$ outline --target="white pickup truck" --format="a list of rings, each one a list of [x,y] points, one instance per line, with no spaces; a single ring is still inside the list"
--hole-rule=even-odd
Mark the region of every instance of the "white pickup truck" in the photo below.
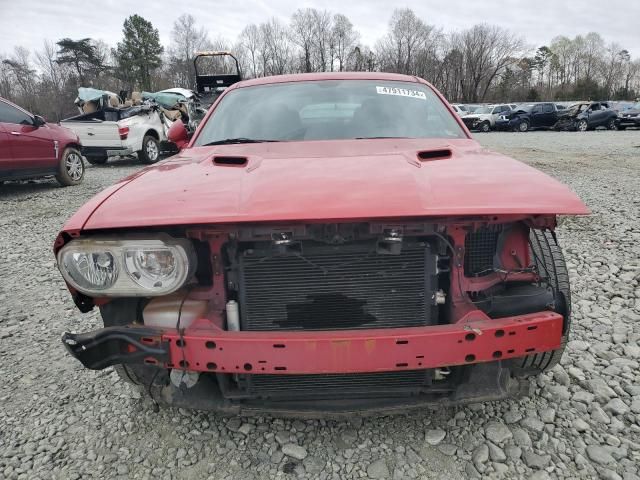
[[[166,133],[171,123],[157,108],[148,104],[126,109],[107,108],[97,111],[62,120],[60,124],[77,134],[83,146],[82,153],[90,164],[105,164],[110,157],[130,155],[136,153],[139,160],[144,163],[149,164],[155,163],[160,159],[161,151],[168,148]]]

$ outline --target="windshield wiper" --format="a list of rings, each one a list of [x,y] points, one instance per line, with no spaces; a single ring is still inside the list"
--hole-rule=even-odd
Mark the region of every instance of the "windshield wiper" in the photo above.
[[[204,146],[222,145],[229,144],[242,144],[255,143],[274,142],[278,142],[281,140],[267,139],[254,139],[242,137],[236,138],[229,138],[221,140],[210,142],[203,145]]]

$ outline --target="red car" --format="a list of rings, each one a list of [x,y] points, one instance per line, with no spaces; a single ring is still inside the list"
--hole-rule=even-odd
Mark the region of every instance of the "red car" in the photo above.
[[[0,182],[7,180],[18,180],[50,176],[54,176],[61,185],[66,186],[79,184],[82,180],[84,175],[84,165],[80,150],[81,146],[78,137],[71,131],[58,125],[48,123],[41,117],[30,113],[5,99],[0,98]]]
[[[481,148],[440,94],[424,80],[397,74],[369,73],[330,73],[275,76],[240,82],[227,89],[214,104],[191,140],[180,121],[170,129],[171,140],[186,147],[176,156],[145,169],[98,194],[70,219],[54,242],[58,265],[81,312],[99,307],[105,328],[83,334],[64,333],[63,344],[86,368],[101,369],[114,365],[124,380],[138,385],[156,401],[177,406],[240,413],[260,410],[283,416],[295,411],[308,415],[368,410],[390,412],[428,405],[494,400],[521,394],[529,387],[525,377],[538,374],[558,363],[569,334],[571,305],[567,271],[554,231],[558,214],[588,214],[586,206],[564,185],[527,165]]]

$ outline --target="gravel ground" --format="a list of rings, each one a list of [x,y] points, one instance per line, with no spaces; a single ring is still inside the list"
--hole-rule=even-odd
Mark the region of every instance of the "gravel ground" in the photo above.
[[[58,338],[63,330],[83,331],[101,326],[97,313],[81,315],[75,308],[56,269],[51,250],[54,237],[66,218],[91,196],[119,178],[140,168],[136,162],[125,160],[87,169],[86,180],[80,187],[61,189],[52,181],[7,184],[0,188],[0,363],[0,478],[14,479],[141,478],[212,478],[217,479],[308,478],[331,479],[356,478],[570,478],[639,479],[640,445],[640,132],[555,133],[551,132],[477,134],[477,138],[488,147],[522,159],[569,184],[594,211],[591,217],[562,219],[559,235],[572,277],[574,320],[571,342],[560,366],[536,380],[533,398],[402,416],[345,421],[309,421],[256,418],[223,418],[210,414],[167,409],[157,414],[126,385],[120,383],[112,369],[96,372],[85,370],[65,352]]]

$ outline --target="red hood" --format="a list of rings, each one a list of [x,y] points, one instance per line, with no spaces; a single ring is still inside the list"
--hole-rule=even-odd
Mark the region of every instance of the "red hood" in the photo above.
[[[587,214],[589,209],[566,186],[546,175],[513,159],[484,150],[474,140],[401,140],[393,139],[271,143],[190,148],[166,161],[135,174],[111,191],[111,196],[99,204],[85,222],[84,229],[291,220],[329,220],[404,217],[501,214]],[[418,161],[416,152],[450,147],[453,157],[440,160]],[[215,166],[212,160],[215,155],[248,156],[246,166]]]

